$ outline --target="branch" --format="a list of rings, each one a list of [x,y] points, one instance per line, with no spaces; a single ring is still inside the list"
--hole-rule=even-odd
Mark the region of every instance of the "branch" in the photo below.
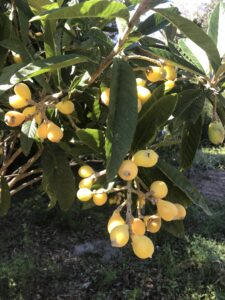
[[[162,63],[161,62],[149,57],[144,56],[140,55],[130,55],[128,56],[127,57],[126,55],[125,60],[135,59],[144,60],[157,65],[161,67],[162,65]],[[146,69],[145,67],[144,69]]]
[[[0,172],[1,176],[4,175],[4,174],[7,169],[15,160],[22,152],[22,149],[20,148],[18,148],[11,157],[7,160],[3,162],[3,165],[1,169],[0,168]]]
[[[9,183],[9,185],[8,183],[10,189],[20,180],[23,178],[23,174],[32,166],[34,162],[38,160],[41,155],[43,151],[43,149],[39,149],[36,154],[27,161],[21,168],[18,173],[18,176],[14,177]]]
[[[13,190],[10,191],[10,195],[12,196],[23,189],[41,180],[42,179],[42,175],[39,177],[37,177],[33,179],[30,181],[26,182],[22,184],[17,188]]]
[[[87,82],[88,85],[91,85],[102,73],[112,62],[113,58],[122,50],[125,43],[134,26],[135,26],[139,19],[141,15],[150,9],[152,5],[153,0],[142,0],[136,11],[131,19],[128,24],[123,34],[116,44],[111,52],[103,61],[95,72],[90,78]]]

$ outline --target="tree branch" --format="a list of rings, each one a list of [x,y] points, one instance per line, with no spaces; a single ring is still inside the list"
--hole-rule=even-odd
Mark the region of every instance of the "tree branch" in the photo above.
[[[131,19],[128,24],[123,34],[116,44],[111,52],[103,61],[95,72],[90,78],[87,82],[88,85],[91,85],[102,73],[112,62],[113,58],[122,50],[125,43],[134,26],[135,26],[139,19],[141,15],[150,9],[151,9],[152,0],[142,0],[136,11]]]
[[[18,187],[15,189],[10,191],[10,195],[12,196],[23,189],[41,180],[42,179],[42,175],[39,177],[37,177],[33,179],[30,181],[26,182],[22,184]]]

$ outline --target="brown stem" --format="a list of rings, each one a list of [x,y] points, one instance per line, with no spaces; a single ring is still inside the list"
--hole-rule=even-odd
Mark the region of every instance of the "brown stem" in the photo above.
[[[129,229],[130,234],[132,234],[131,224],[132,222],[132,196],[131,187],[132,183],[133,182],[129,181],[127,183],[127,204],[126,221],[127,225],[128,223]]]
[[[15,173],[10,175],[6,175],[5,177],[7,180],[14,177],[19,176],[20,176],[20,180],[21,180],[27,177],[31,176],[35,174],[41,173],[43,172],[42,169],[36,169],[32,170],[27,173],[21,174]]]
[[[127,39],[133,28],[138,21],[141,15],[151,8],[153,0],[142,0],[136,11],[131,19],[128,24],[122,35],[115,46],[111,52],[103,61],[95,72],[90,78],[87,82],[88,85],[91,85],[102,73],[112,62],[113,58],[122,50],[125,43]]]
[[[32,185],[37,182],[41,180],[42,179],[42,175],[39,177],[37,177],[33,179],[30,181],[26,182],[22,184],[18,187],[17,188],[10,191],[10,195],[12,196],[23,189],[31,185]]]
[[[152,58],[140,55],[130,55],[125,57],[126,60],[135,59],[144,60],[157,65],[161,67],[162,65],[160,61],[159,63],[159,61]]]
[[[74,127],[75,131],[80,129],[79,128],[77,125],[76,125],[71,116],[67,116],[68,119],[73,129]]]
[[[0,168],[0,172],[1,176],[4,175],[7,169],[15,160],[22,152],[22,149],[20,148],[18,148],[9,159],[3,162],[3,165],[1,169]]]
[[[23,178],[23,175],[33,164],[35,162],[38,160],[42,153],[43,149],[39,149],[36,154],[27,161],[20,169],[18,173],[18,176],[14,177],[8,184],[10,189],[19,181]]]

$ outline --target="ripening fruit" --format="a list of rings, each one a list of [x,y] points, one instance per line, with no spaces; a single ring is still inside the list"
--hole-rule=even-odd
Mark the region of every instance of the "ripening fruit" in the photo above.
[[[161,218],[166,221],[170,221],[174,220],[174,219],[177,215],[178,214],[178,210],[176,206],[172,203],[168,201],[159,199],[156,204],[157,206],[158,213]]]
[[[155,82],[161,81],[165,79],[165,74],[166,76],[164,69],[162,67],[154,66],[152,67],[146,71],[146,76],[148,80],[154,83]]]
[[[139,86],[145,87],[146,83],[146,80],[145,80],[141,78],[136,78],[136,85]]]
[[[127,181],[133,180],[137,175],[138,173],[138,168],[136,164],[130,160],[124,160],[121,165],[118,171],[119,176],[124,180]]]
[[[138,218],[134,218],[131,224],[131,227],[133,234],[142,235],[146,234],[145,233],[145,226],[144,222],[140,219]]]
[[[93,196],[93,203],[94,201],[95,205],[100,206],[104,205],[107,201],[107,193],[103,192],[100,190],[98,190]]]
[[[12,57],[14,62],[17,64],[22,63],[22,59],[20,55],[20,54],[13,53]]]
[[[106,88],[101,94],[101,101],[104,105],[109,106],[110,100],[110,88]]]
[[[37,128],[36,132],[37,136],[41,139],[46,139],[48,135],[48,124],[44,122]]]
[[[10,106],[14,108],[14,109],[18,109],[23,108],[29,104],[27,100],[17,95],[14,95],[9,97],[9,102]]]
[[[89,177],[95,173],[93,169],[88,165],[84,165],[80,167],[78,171],[78,173],[80,177],[85,178]]]
[[[168,188],[165,182],[161,181],[155,181],[151,184],[150,188],[150,192],[151,192],[153,197],[158,199],[162,199],[162,198],[166,197],[166,196],[168,193]]]
[[[31,100],[32,96],[31,98],[31,92],[29,86],[24,83],[19,83],[14,86],[14,91],[16,95],[28,101]]]
[[[92,186],[95,180],[95,178],[91,176],[90,177],[84,178],[79,182],[79,188],[87,188],[91,189]]]
[[[151,150],[139,150],[133,155],[132,160],[137,166],[146,167],[153,167],[158,161],[158,155],[155,151]]]
[[[63,114],[67,115],[71,114],[74,110],[74,105],[72,101],[68,100],[64,101],[60,101],[60,102],[56,104],[56,108]]]
[[[127,224],[123,224],[116,227],[111,231],[110,236],[111,243],[113,247],[123,247],[128,243],[129,239],[129,228]]]
[[[166,80],[172,80],[172,81],[176,79],[177,75],[175,67],[170,65],[165,65],[167,66],[163,66],[165,67],[163,68],[166,73],[166,77],[165,75]]]
[[[29,106],[31,107],[26,107],[23,111],[22,113],[24,114],[25,118],[31,117],[35,114],[36,110],[36,107],[34,106]]]
[[[216,145],[223,143],[225,136],[225,131],[223,126],[221,122],[219,121],[214,121],[210,123],[208,129],[208,135],[210,142]]]
[[[50,140],[52,142],[58,143],[63,137],[63,133],[60,127],[53,123],[54,122],[49,122],[47,125],[47,136],[48,140]]]
[[[78,190],[77,193],[77,198],[81,201],[85,202],[90,200],[92,197],[92,191],[90,189],[86,188],[82,188]]]
[[[119,212],[115,211],[110,218],[108,222],[107,228],[109,233],[111,233],[112,230],[116,227],[120,225],[126,224],[125,223],[125,221],[121,216]]]
[[[176,206],[176,207],[178,211],[178,213],[175,218],[175,220],[183,220],[186,216],[186,210],[184,206],[180,204],[176,203],[173,204]]]
[[[147,231],[152,232],[150,233],[155,233],[159,231],[161,227],[161,218],[157,215],[152,215],[150,216],[145,216],[144,219]]]
[[[140,99],[137,99],[137,103],[138,111],[139,113],[142,108],[142,104]]]
[[[11,127],[15,127],[20,125],[24,122],[25,118],[25,117],[22,113],[15,111],[8,111],[5,115],[4,120],[7,125]]]
[[[135,255],[140,258],[143,259],[151,258],[153,254],[154,250],[154,246],[151,240],[151,239],[146,236],[142,235],[133,235],[132,238],[132,247]]]
[[[150,90],[142,86],[137,86],[137,96],[139,100],[140,100],[142,105],[151,97],[151,93]]]
[[[165,83],[165,91],[167,92],[173,89],[175,85],[175,82],[171,80],[167,80]]]

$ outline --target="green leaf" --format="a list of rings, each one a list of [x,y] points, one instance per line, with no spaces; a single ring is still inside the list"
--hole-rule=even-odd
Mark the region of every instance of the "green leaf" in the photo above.
[[[148,35],[160,30],[169,24],[169,21],[164,18],[161,14],[155,13],[154,13],[142,22],[139,24],[138,29],[142,34],[147,35]]]
[[[10,192],[8,184],[6,180],[2,175],[1,177],[1,183],[0,200],[0,216],[4,216],[7,215],[9,209],[11,205]]]
[[[208,35],[211,37],[218,49],[221,57],[225,54],[224,36],[225,20],[225,2],[222,0],[220,0],[220,1],[216,6],[211,14],[210,21],[209,20]]]
[[[49,0],[37,0],[39,1],[33,0],[27,0],[28,3],[30,8],[35,15],[37,15],[45,12],[49,10],[55,9],[59,7],[58,3],[54,2],[54,3]]]
[[[214,71],[216,72],[218,68],[220,65],[220,55],[212,39],[197,25],[191,21],[181,16],[179,16],[167,9],[155,9],[155,11],[159,13],[163,16],[168,20],[181,31],[190,39],[206,52],[207,55]]]
[[[112,76],[110,88],[110,101],[106,135],[106,145],[107,167],[107,177],[109,181],[112,181],[121,163],[130,149],[136,127],[137,119],[137,100],[136,79],[132,69],[127,62],[119,59],[115,59],[113,65]]]
[[[158,130],[166,123],[168,119],[172,114],[175,108],[177,100],[177,94],[172,94],[168,95],[162,97],[155,101],[151,104],[151,99],[146,103],[145,108],[141,110],[139,114],[137,127],[136,130],[132,147],[132,151],[143,148],[148,142],[151,142],[157,133]]]
[[[36,132],[36,124],[34,119],[31,121],[24,122],[21,128],[20,140],[20,144],[23,152],[25,156],[28,156],[30,153],[34,140],[34,139]]]
[[[76,64],[87,62],[89,60],[87,57],[81,56],[77,56],[73,54],[69,54],[71,55],[65,55],[53,57],[46,59],[42,60],[38,60],[28,64],[20,69],[11,77],[10,81],[16,83],[20,81],[28,79],[47,72],[50,72]]]
[[[157,165],[157,166],[174,184],[176,186],[185,193],[186,196],[196,205],[202,208],[204,212],[208,215],[212,215],[206,203],[206,199],[205,198],[189,181],[183,174],[174,167],[164,161],[160,160]]]
[[[104,152],[104,136],[103,131],[95,129],[88,128],[86,129],[81,129],[76,131],[76,133],[80,140],[91,149],[94,151],[94,152],[103,154]]]
[[[31,21],[49,19],[56,20],[60,19],[83,18],[101,18],[110,20],[117,17],[128,19],[129,17],[129,13],[127,8],[124,4],[114,1],[91,0],[68,7],[64,7],[47,12],[40,15],[32,18]]]
[[[205,96],[200,89],[188,89],[178,93],[178,99],[176,108],[173,114],[175,118],[175,121],[190,121],[194,123],[198,120],[199,116],[202,112],[205,100]]]
[[[46,147],[42,155],[43,180],[43,187],[45,191],[48,195],[52,203],[56,202],[59,203],[61,210],[66,211],[71,207],[75,199],[75,180],[67,159],[64,152],[58,147],[54,145]]]
[[[220,76],[224,73],[225,73],[225,64],[222,64],[218,69],[215,75],[215,81],[217,82],[218,81]]]
[[[162,229],[163,229],[173,235],[178,238],[184,238],[185,236],[184,226],[183,221],[180,221],[176,220],[178,221],[167,222],[163,221],[162,224]]]
[[[179,51],[182,51],[182,56],[183,54],[184,58],[188,60],[194,65],[203,73],[205,73],[204,69],[196,56],[196,52],[188,45],[187,44],[187,40],[189,39],[179,39],[178,43],[179,49]]]
[[[191,166],[191,165],[193,161],[197,150],[201,139],[202,129],[202,125],[203,121],[201,115],[195,123],[193,123],[189,121],[185,122],[185,123],[182,134],[182,139],[180,153],[180,162],[181,168],[185,169]]]

